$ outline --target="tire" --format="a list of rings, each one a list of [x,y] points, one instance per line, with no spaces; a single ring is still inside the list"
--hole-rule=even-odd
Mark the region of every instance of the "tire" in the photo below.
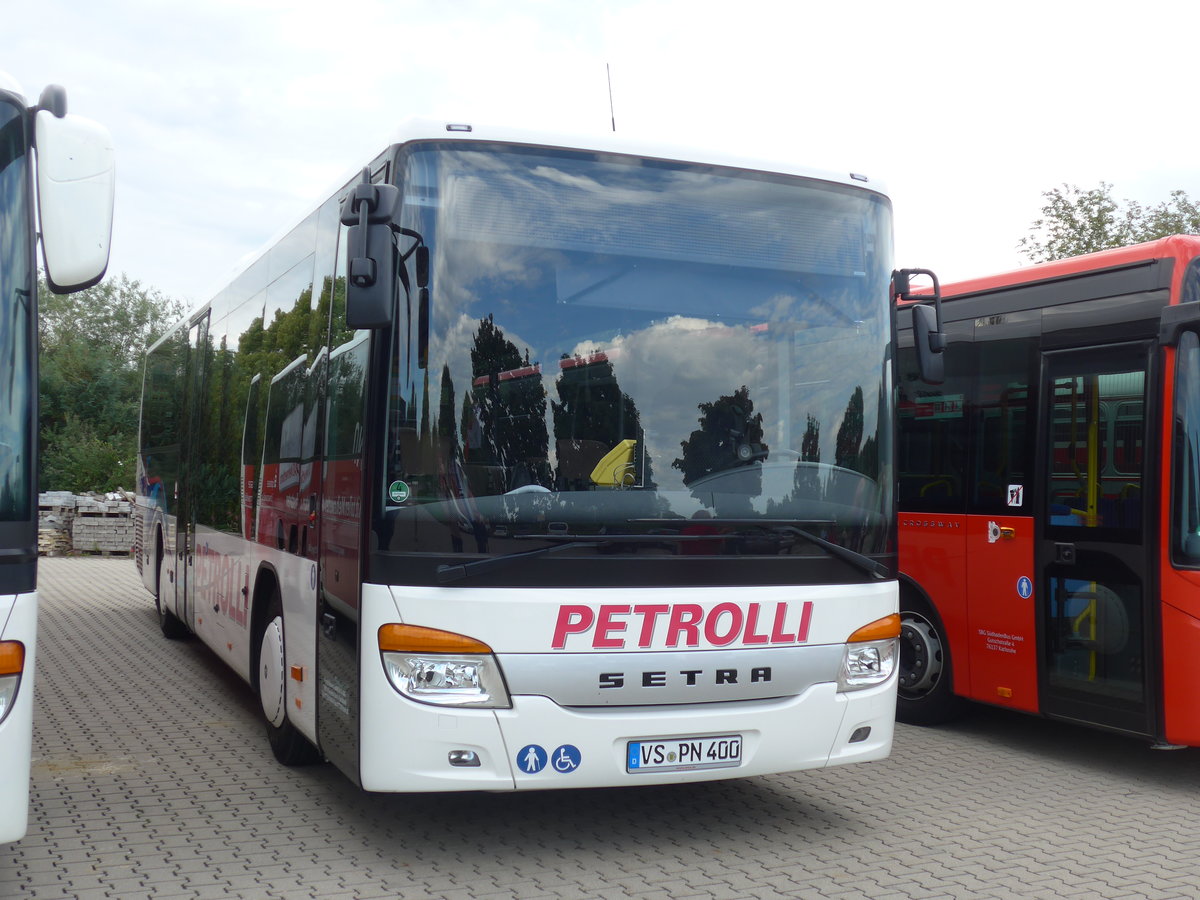
[[[966,701],[953,693],[950,652],[939,617],[928,602],[913,593],[905,591],[901,601],[901,624],[897,720],[920,727],[943,724],[963,716],[968,706]]]
[[[156,540],[155,585],[155,601],[161,633],[170,640],[180,640],[186,638],[190,635],[190,631],[187,627],[174,613],[167,609],[161,598],[164,554],[161,532]]]
[[[286,659],[284,650],[282,605],[277,595],[271,599],[259,637],[255,684],[266,723],[266,731],[269,744],[277,761],[288,767],[305,765],[321,761],[319,752],[293,725],[288,718],[286,700]]]

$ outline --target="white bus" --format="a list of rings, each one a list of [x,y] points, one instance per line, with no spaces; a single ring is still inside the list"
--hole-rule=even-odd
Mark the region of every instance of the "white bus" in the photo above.
[[[586,143],[555,136],[411,121],[393,143],[147,353],[141,420],[136,557],[168,638],[196,634],[248,682],[261,700],[272,750],[285,765],[326,759],[367,791],[525,790],[714,780],[881,759],[891,751],[896,695],[897,600],[893,442],[892,222],[888,197],[864,178],[678,151],[608,135]]]
[[[92,286],[101,279],[107,266],[113,204],[114,170],[112,143],[106,131],[94,122],[66,113],[66,95],[57,85],[45,88],[36,106],[27,106],[15,81],[0,72],[0,843],[18,840],[27,833],[36,640],[37,488],[37,272],[35,214],[37,210],[48,287],[62,294]]]

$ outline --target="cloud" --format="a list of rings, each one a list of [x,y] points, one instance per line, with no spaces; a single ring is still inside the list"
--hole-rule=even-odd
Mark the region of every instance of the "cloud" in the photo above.
[[[1192,20],[1191,5],[1159,3],[1155,15],[1104,15],[1105,4],[1015,2],[996,12],[929,0],[818,5],[763,1],[736,8],[705,0],[621,0],[588,6],[540,0],[399,0],[347,0],[333,5],[305,0],[220,0],[196,5],[124,0],[95,4],[42,0],[7,9],[3,63],[34,98],[49,81],[66,85],[72,110],[103,121],[114,133],[118,154],[118,203],[112,272],[124,271],[173,295],[199,299],[232,264],[312,208],[338,179],[382,149],[397,122],[411,115],[580,131],[610,129],[608,70],[618,131],[716,149],[866,174],[892,191],[901,261],[964,276],[1018,264],[1014,247],[1038,213],[1041,192],[1061,183],[1114,183],[1114,194],[1153,204],[1175,187],[1200,196],[1200,169],[1191,160],[1200,125],[1171,86],[1192,82],[1191,29],[1169,25]],[[1153,77],[1132,63],[1152,59]]]

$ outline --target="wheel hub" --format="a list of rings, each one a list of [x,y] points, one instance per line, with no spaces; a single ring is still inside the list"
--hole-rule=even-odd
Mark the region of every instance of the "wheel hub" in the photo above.
[[[258,676],[260,701],[266,718],[271,725],[277,727],[281,725],[285,717],[284,694],[284,662],[282,622],[278,616],[267,625],[263,635],[260,651]]]
[[[906,697],[913,698],[925,695],[937,684],[942,672],[942,652],[941,641],[931,624],[921,617],[906,612],[901,625],[900,645],[899,690]]]

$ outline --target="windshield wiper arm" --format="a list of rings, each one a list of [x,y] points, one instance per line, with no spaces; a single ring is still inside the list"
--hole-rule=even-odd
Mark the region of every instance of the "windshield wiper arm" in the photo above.
[[[479,575],[523,560],[572,548],[590,548],[606,546],[616,543],[662,543],[665,536],[650,534],[615,534],[611,533],[593,534],[576,534],[562,532],[546,534],[518,534],[510,536],[515,540],[539,540],[553,542],[548,546],[482,559],[457,565],[440,565],[437,570],[437,581],[441,584],[453,583],[474,575]]]
[[[748,525],[779,533],[795,535],[821,548],[831,555],[878,579],[885,580],[891,575],[888,568],[870,557],[829,541],[814,534],[789,524],[785,524],[787,520],[722,518],[713,518],[699,520],[637,519],[629,521],[636,522],[671,522],[679,524],[698,523],[717,525]],[[750,535],[740,534],[718,534],[707,537],[715,539],[746,539]],[[817,524],[835,524],[831,521]]]
[[[877,561],[863,554],[832,542],[826,540],[816,535],[794,526],[787,526],[779,530],[787,533],[794,534],[823,549],[831,555],[881,580],[886,580],[890,574],[889,569]]]
[[[536,537],[556,542],[547,546],[469,562],[458,565],[440,565],[437,569],[437,580],[439,584],[448,584],[462,580],[473,575],[481,575],[492,570],[502,568],[523,560],[568,549],[584,547],[597,547],[611,543],[610,539],[596,540],[594,535],[521,535],[515,537],[528,538]]]

